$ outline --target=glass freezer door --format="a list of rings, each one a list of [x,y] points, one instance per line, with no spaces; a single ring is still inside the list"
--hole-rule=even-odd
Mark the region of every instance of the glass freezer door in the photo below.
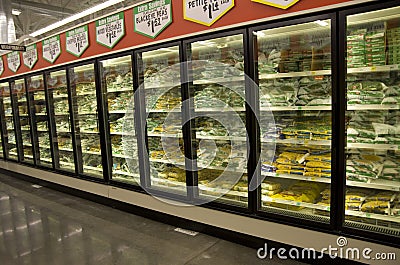
[[[254,30],[255,46],[254,59],[256,63],[259,91],[259,103],[260,113],[259,117],[261,152],[260,156],[261,164],[261,211],[329,223],[330,208],[331,158],[332,116],[331,95],[332,91],[331,68],[331,21],[327,19],[263,30]]]
[[[7,159],[18,160],[18,154],[16,142],[16,137],[14,125],[13,114],[13,110],[9,82],[5,83],[1,83],[0,86],[2,99],[3,103],[4,113],[4,127],[3,134],[4,138],[3,140],[6,151],[5,155]]]
[[[132,59],[130,55],[101,61],[102,87],[102,91],[107,102],[108,126],[109,126],[112,158],[112,180],[136,185],[140,183],[137,145],[134,118],[134,113],[135,109],[133,96]]]
[[[11,83],[11,90],[15,108],[16,108],[16,116],[18,123],[17,130],[20,130],[21,137],[21,141],[20,145],[22,149],[20,160],[20,162],[24,162],[33,163],[34,162],[33,157],[33,147],[31,137],[31,129],[29,115],[29,111],[27,101],[27,97],[25,83],[25,79],[18,79]]]
[[[7,140],[8,136],[7,131],[7,123],[6,118],[12,117],[12,111],[13,110],[9,109],[11,104],[10,97],[9,88],[9,84],[8,82],[6,83],[0,83],[0,129],[2,132],[2,137],[0,137],[0,158],[4,157],[3,144],[4,142],[5,150],[9,149],[7,147],[8,142]],[[6,113],[7,110],[7,112],[11,111],[11,113],[10,114]]]
[[[47,113],[45,89],[44,84],[44,80],[42,74],[37,76],[29,77],[27,79],[28,93],[28,97],[30,101],[31,114],[33,129],[34,140],[35,139],[34,143],[36,147],[36,163],[41,166],[52,167],[52,157],[50,140],[50,130]]]
[[[189,94],[193,104],[190,111],[194,124],[191,134],[194,139],[193,148],[197,161],[197,173],[199,197],[207,201],[218,199],[223,202],[247,208],[248,196],[247,161],[247,144],[245,98],[244,53],[244,41],[243,34],[238,34],[225,37],[197,41],[189,44],[185,47],[188,51],[190,64],[189,75],[191,79],[189,85]]]
[[[184,148],[183,142],[182,131],[181,92],[181,87],[179,58],[180,52],[178,46],[173,46],[166,48],[161,48],[139,53],[139,64],[141,65],[140,78],[142,83],[139,88],[145,102],[146,118],[147,152],[149,156],[150,164],[150,176],[151,188],[180,194],[181,195],[186,195],[186,180]]]
[[[73,134],[71,125],[69,97],[68,92],[67,79],[65,69],[48,73],[46,77],[49,106],[49,113],[52,118],[53,116],[54,128],[54,132],[52,146],[53,144],[55,168],[67,171],[75,172],[75,165],[73,141]]]
[[[83,168],[81,173],[99,178],[103,178],[102,158],[98,117],[97,102],[94,64],[88,64],[86,65],[70,68],[69,72],[70,84],[72,95],[73,108],[75,120],[75,132],[77,140],[78,156],[81,156],[81,163]]]
[[[399,110],[400,106],[400,7],[397,7],[347,16],[347,33],[346,37],[347,51],[347,80],[346,138],[347,142],[346,155],[346,164],[345,225],[389,235],[400,237],[400,114]]]

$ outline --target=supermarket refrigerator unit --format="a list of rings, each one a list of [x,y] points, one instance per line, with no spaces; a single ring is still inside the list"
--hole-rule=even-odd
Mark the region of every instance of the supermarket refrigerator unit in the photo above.
[[[11,99],[13,110],[14,126],[14,130],[16,143],[15,147],[9,150],[9,154],[14,156],[18,155],[18,162],[34,165],[34,156],[31,131],[31,120],[30,109],[29,105],[30,103],[27,99],[27,92],[25,78],[21,78],[10,81],[11,95]]]
[[[1,143],[0,147],[1,149],[0,153],[0,157],[4,159],[9,156],[8,155],[9,142],[8,136],[8,132],[7,125],[9,124],[11,125],[8,125],[13,127],[12,116],[12,112],[10,94],[10,89],[8,81],[3,83],[0,83],[0,133],[1,131],[0,139]]]
[[[29,112],[31,119],[32,129],[33,149],[35,153],[35,165],[40,167],[53,168],[53,157],[51,143],[51,132],[49,124],[49,119],[47,109],[47,103],[48,101],[46,95],[45,83],[43,74],[26,77],[27,91],[27,95],[29,102]]]
[[[182,103],[184,93],[182,65],[180,63],[183,57],[182,44],[176,42],[139,50],[134,53],[138,74],[135,81],[135,92],[136,122],[139,159],[142,163],[140,168],[142,188],[154,195],[172,198],[181,201],[188,201],[191,197],[191,178],[191,172],[184,170],[187,168],[185,156],[188,151],[187,138],[182,126],[184,112]]]
[[[383,238],[382,234],[400,237],[400,173],[399,130],[400,78],[400,7],[395,5],[380,5],[379,8],[360,8],[344,12],[340,14],[341,37],[340,50],[346,54],[346,58],[338,62],[340,67],[345,70],[344,75],[340,76],[340,101],[344,103],[342,137],[344,154],[338,163],[345,166],[345,178],[342,184],[345,188],[344,193],[341,197],[341,221],[345,231],[366,235],[377,234],[376,238]]]
[[[71,97],[68,86],[67,77],[67,71],[64,67],[53,71],[45,72],[45,79],[47,95],[47,106],[49,118],[48,122],[50,124],[49,128],[51,137],[50,145],[53,155],[54,170],[75,174],[78,170],[75,164],[75,142],[74,125],[72,122],[72,108]]]
[[[187,134],[190,138],[188,144],[193,164],[191,168],[194,198],[196,203],[210,203],[216,207],[232,209],[242,212],[248,212],[249,205],[248,190],[248,169],[249,141],[248,134],[249,124],[247,120],[251,120],[251,108],[246,109],[246,102],[249,97],[246,87],[245,67],[248,63],[246,53],[247,37],[245,29],[222,34],[216,34],[184,41],[185,59],[188,63],[184,64],[187,75],[185,90],[186,107],[184,116],[186,120],[190,120],[187,127]]]
[[[257,192],[257,209],[262,216],[274,216],[279,219],[298,218],[299,222],[306,223],[312,220],[316,226],[333,227],[336,214],[335,205],[331,205],[330,199],[335,193],[337,174],[335,170],[335,135],[332,128],[336,118],[332,103],[334,93],[334,82],[337,73],[332,68],[332,62],[335,33],[335,22],[333,14],[319,16],[251,28],[252,46],[254,79],[257,85],[254,90],[256,101],[257,131],[256,135],[257,169],[254,177],[259,179],[260,187]]]
[[[67,68],[67,79],[71,111],[70,121],[74,139],[75,154],[74,159],[77,174],[82,177],[87,177],[93,180],[103,182],[108,181],[106,155],[104,148],[104,127],[103,117],[104,117],[101,95],[98,88],[99,80],[97,65],[94,61],[86,63],[71,66]]]
[[[132,55],[129,53],[124,55],[111,57],[98,60],[99,68],[102,99],[105,111],[104,113],[106,122],[105,131],[105,135],[109,135],[105,140],[105,151],[110,159],[107,159],[108,169],[107,175],[110,176],[110,181],[117,185],[123,185],[138,186],[140,183],[139,163],[135,123],[135,110],[133,78]]]

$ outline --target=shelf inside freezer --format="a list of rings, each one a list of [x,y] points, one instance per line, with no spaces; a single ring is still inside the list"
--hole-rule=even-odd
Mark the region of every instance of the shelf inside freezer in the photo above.
[[[86,169],[96,171],[102,172],[104,170],[101,168],[89,166],[84,165],[83,168]]]
[[[6,114],[5,117],[13,117],[13,115]]]
[[[176,165],[183,166],[185,165],[184,161],[180,161],[180,162],[174,160],[162,159],[150,158],[150,162],[161,163],[168,164],[172,164]]]
[[[196,133],[196,138],[199,139],[219,140],[234,141],[246,141],[246,137],[230,136],[219,136],[207,135],[203,135],[199,133]]]
[[[113,89],[107,90],[107,93],[112,93],[127,92],[133,92],[133,88],[124,88],[120,89],[116,89],[118,90]]]
[[[260,108],[260,111],[331,111],[332,109],[331,105],[323,105],[321,106],[272,106],[267,108],[263,107]]]
[[[149,113],[168,113],[172,112],[176,113],[180,113],[182,111],[178,108],[174,109],[146,109],[146,112]]]
[[[227,83],[236,82],[244,82],[245,80],[244,76],[241,76],[237,77],[227,77],[211,79],[206,79],[192,81],[194,85],[213,84]]]
[[[329,178],[317,177],[311,177],[302,175],[288,174],[283,174],[271,172],[262,172],[261,175],[264,176],[278,178],[293,179],[297,180],[310,181],[324,183],[330,183],[331,181],[331,179]]]
[[[284,73],[264,74],[259,75],[259,79],[269,79],[286,78],[301,77],[316,76],[331,75],[331,70],[318,70],[316,71],[310,71],[296,72]]]
[[[312,145],[327,146],[331,146],[331,141],[329,140],[316,140],[298,139],[262,139],[261,143],[270,143],[283,144],[302,145]]]
[[[10,156],[11,155],[17,156],[18,154],[13,152],[9,152]]]
[[[380,214],[363,212],[362,211],[346,210],[345,213],[346,215],[351,216],[361,217],[365,218],[369,218],[379,220],[394,222],[400,222],[400,216],[393,216]]]
[[[112,114],[125,114],[129,112],[126,110],[112,110],[114,111],[110,111],[107,113]]]
[[[308,208],[321,210],[326,211],[330,211],[330,206],[323,205],[319,204],[309,203],[296,201],[280,199],[272,198],[268,196],[262,196],[262,202],[265,203],[275,203],[293,206],[299,207],[303,207]],[[268,206],[270,205],[265,205]]]
[[[351,181],[347,180],[346,183],[347,186],[360,187],[366,188],[377,189],[395,191],[400,191],[400,182],[390,181],[391,180],[375,179],[369,179],[368,182]]]
[[[182,137],[182,134],[181,133],[177,134],[173,134],[161,133],[148,133],[147,136],[152,137],[162,137],[177,138]]]
[[[73,152],[73,149],[67,148],[59,148],[60,151],[64,151]]]
[[[122,154],[114,154],[113,152],[112,156],[115,157],[129,159],[134,159],[134,157],[127,156]]]
[[[220,108],[197,108],[193,110],[196,112],[230,112],[244,112],[245,110],[245,108],[239,107],[222,107]]]
[[[181,83],[147,83],[145,82],[141,84],[143,85],[145,89],[154,89],[169,88],[176,87],[181,85]]]
[[[87,131],[81,130],[80,133],[85,134],[99,134],[99,132],[97,131]]]
[[[400,64],[393,64],[395,65],[390,65],[374,66],[368,67],[352,68],[348,68],[347,71],[348,74],[370,73],[377,72],[382,72],[399,71],[400,69]]]
[[[53,99],[61,99],[68,98],[68,95],[55,95],[54,94]]]
[[[131,133],[119,132],[110,132],[111,135],[122,135],[131,136],[135,136],[135,133]]]
[[[74,168],[75,166],[75,164],[73,163],[71,163],[60,161],[61,166],[62,165],[69,166]]]
[[[396,105],[376,104],[363,104],[353,105],[349,104],[348,106],[347,104],[347,110],[386,110],[398,110],[400,109],[400,105]]]
[[[28,158],[33,159],[33,156],[32,155],[28,155],[24,154],[24,157]]]
[[[82,153],[86,154],[101,155],[102,155],[101,152],[97,152],[87,151],[82,151]]]
[[[358,143],[347,143],[347,148],[353,148],[366,149],[385,150],[398,150],[398,145],[386,144],[376,144]]]

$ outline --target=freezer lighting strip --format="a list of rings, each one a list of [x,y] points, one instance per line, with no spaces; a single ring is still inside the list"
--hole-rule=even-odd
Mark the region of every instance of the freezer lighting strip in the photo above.
[[[45,27],[30,34],[30,36],[35,37],[60,27],[67,24],[84,17],[104,9],[113,5],[125,1],[123,0],[109,0],[107,1],[102,3],[98,5],[94,6],[79,13],[73,15],[62,20]]]

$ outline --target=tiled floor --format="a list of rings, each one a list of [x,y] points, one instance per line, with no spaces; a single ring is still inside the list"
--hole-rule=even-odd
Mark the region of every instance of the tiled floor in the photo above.
[[[142,265],[151,264],[177,265],[182,264],[198,265],[203,264],[233,265],[238,264],[302,264],[293,261],[273,259],[268,261],[257,259],[256,250],[206,235],[202,234],[191,236],[173,231],[175,227],[157,222],[76,197],[43,187],[39,188],[33,188],[31,183],[0,174],[0,265],[22,264],[41,265],[75,265],[86,264],[107,265],[138,264]]]

